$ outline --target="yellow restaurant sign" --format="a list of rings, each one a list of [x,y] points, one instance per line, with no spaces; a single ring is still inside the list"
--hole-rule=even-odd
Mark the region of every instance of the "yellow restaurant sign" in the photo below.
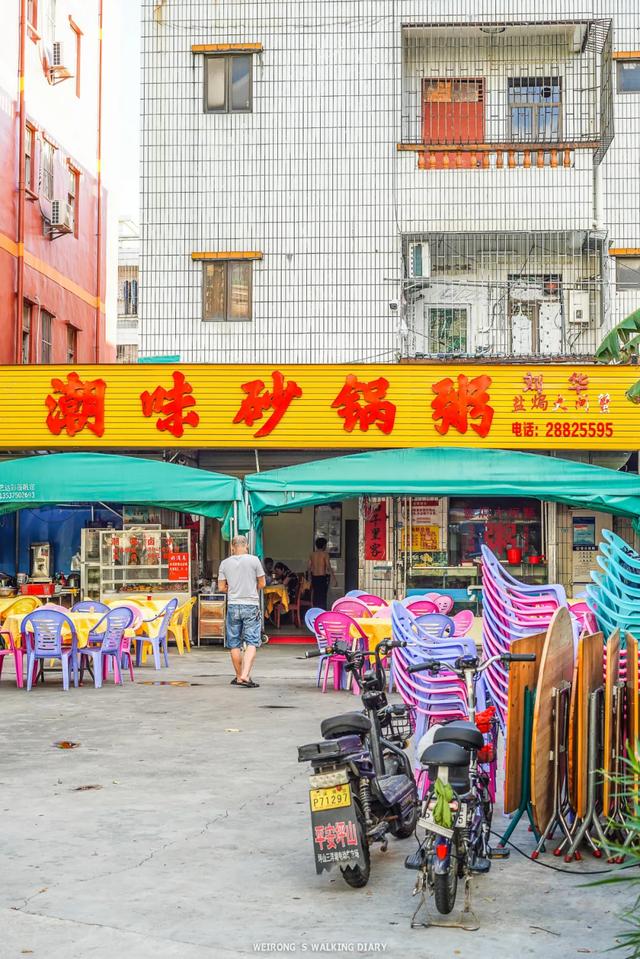
[[[640,371],[637,367],[549,365],[469,365],[452,363],[445,365],[301,365],[289,366],[189,365],[144,365],[0,367],[0,448],[149,448],[168,447],[203,448],[370,448],[451,446],[529,449],[634,449],[638,446],[640,407],[633,402]]]

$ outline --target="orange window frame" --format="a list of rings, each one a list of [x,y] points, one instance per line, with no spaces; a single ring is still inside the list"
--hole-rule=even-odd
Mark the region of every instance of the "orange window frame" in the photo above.
[[[71,29],[75,35],[76,55],[75,80],[75,89],[76,97],[80,99],[81,93],[81,62],[82,40],[83,32],[70,15],[69,17],[69,21]]]

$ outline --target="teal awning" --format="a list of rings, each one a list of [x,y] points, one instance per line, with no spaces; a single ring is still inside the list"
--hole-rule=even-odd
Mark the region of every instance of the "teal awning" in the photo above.
[[[233,516],[237,511],[239,528],[246,530],[248,525],[241,481],[232,476],[145,458],[95,453],[56,453],[12,459],[0,462],[0,513],[45,505],[84,502],[99,502],[147,505],[216,518],[222,522],[224,534],[228,536]]]
[[[636,518],[640,516],[640,478],[637,474],[625,473],[550,456],[499,450],[446,449],[412,449],[376,451],[328,459],[250,475],[244,479],[253,512],[258,516],[320,503],[360,496],[408,496],[527,497]]]

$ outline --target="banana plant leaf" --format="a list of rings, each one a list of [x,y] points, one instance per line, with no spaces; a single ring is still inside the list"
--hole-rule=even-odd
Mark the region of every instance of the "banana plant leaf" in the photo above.
[[[617,363],[626,362],[633,356],[637,355],[640,349],[640,307],[623,320],[607,334],[595,353],[595,361],[601,363]]]

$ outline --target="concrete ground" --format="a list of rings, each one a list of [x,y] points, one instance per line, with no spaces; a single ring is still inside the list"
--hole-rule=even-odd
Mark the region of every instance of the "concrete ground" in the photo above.
[[[586,888],[580,870],[598,868],[590,857],[564,876],[512,854],[510,862],[495,862],[490,875],[474,881],[473,905],[481,930],[410,929],[414,875],[403,868],[404,854],[414,849],[414,840],[391,841],[387,853],[373,852],[372,879],[364,890],[350,890],[338,875],[316,877],[312,859],[305,768],[297,764],[297,745],[317,738],[320,718],[357,706],[357,700],[346,693],[321,694],[314,686],[315,663],[304,661],[299,647],[268,647],[260,653],[255,676],[262,688],[244,691],[231,687],[227,654],[221,649],[202,649],[180,659],[174,654],[169,671],[140,668],[134,685],[96,690],[89,685],[63,694],[57,673],[29,694],[16,688],[5,671],[0,688],[3,735],[0,746],[0,958],[10,959],[205,959],[255,955],[261,952],[378,955],[445,959],[604,956],[623,926],[618,914],[631,898],[616,887]],[[531,836],[520,826],[514,840],[530,851]],[[80,743],[76,749],[63,751],[51,745],[61,739]],[[156,685],[157,679],[184,681],[185,685]],[[545,855],[545,863],[564,865]]]

